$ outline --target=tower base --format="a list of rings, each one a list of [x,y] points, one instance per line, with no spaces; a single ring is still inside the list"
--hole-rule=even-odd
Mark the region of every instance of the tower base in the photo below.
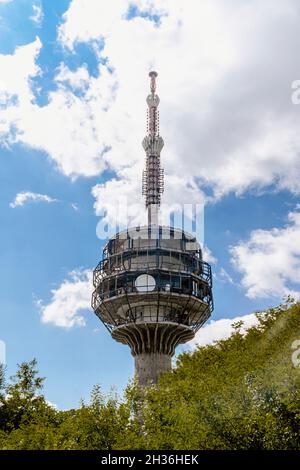
[[[142,353],[134,356],[135,362],[135,372],[139,385],[145,386],[157,383],[160,376],[163,372],[167,372],[171,370],[171,356],[166,354],[156,353]]]

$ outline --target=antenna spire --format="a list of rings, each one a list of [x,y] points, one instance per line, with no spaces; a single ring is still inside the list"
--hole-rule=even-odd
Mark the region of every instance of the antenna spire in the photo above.
[[[148,225],[158,225],[158,213],[161,200],[161,195],[164,189],[164,172],[160,165],[160,154],[164,144],[163,138],[159,135],[159,114],[158,107],[160,100],[156,92],[156,82],[157,72],[152,71],[149,73],[150,79],[150,89],[151,93],[147,96],[147,103],[148,107],[147,114],[147,134],[142,143],[144,149],[146,153],[146,168],[143,172],[143,194],[145,197],[145,205],[148,212]]]

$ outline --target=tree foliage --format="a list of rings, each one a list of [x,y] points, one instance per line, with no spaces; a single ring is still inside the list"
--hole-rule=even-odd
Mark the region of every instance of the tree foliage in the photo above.
[[[242,323],[236,324],[233,335],[229,338],[178,356],[177,363],[173,371],[163,375],[158,386],[141,389],[133,382],[128,386],[122,399],[112,392],[104,397],[99,386],[94,386],[89,403],[82,402],[78,408],[65,411],[59,411],[50,406],[41,392],[44,380],[38,376],[36,360],[19,365],[17,372],[0,396],[0,448],[5,449],[204,449],[300,449],[300,367],[294,365],[291,358],[293,341],[300,339],[300,304],[289,300],[284,304],[263,313],[257,313],[258,325],[249,329],[245,335],[241,333]],[[4,386],[3,372],[0,368],[0,388]]]

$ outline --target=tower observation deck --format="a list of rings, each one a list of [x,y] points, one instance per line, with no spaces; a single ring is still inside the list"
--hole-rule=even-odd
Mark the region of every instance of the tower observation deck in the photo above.
[[[93,272],[94,291],[92,297],[92,308],[116,341],[128,345],[135,360],[135,369],[138,382],[142,386],[157,382],[160,374],[171,369],[171,358],[175,351],[176,346],[192,339],[198,330],[210,316],[213,309],[211,268],[209,264],[203,261],[201,248],[194,236],[180,229],[158,225],[158,217],[164,177],[160,162],[160,154],[164,144],[163,140],[159,133],[159,116],[158,111],[159,99],[156,93],[156,72],[150,72],[150,93],[147,98],[148,110],[147,135],[142,142],[146,155],[146,168],[143,173],[143,191],[148,217],[148,225],[140,227],[133,227],[118,233],[108,241],[103,251],[103,257]]]

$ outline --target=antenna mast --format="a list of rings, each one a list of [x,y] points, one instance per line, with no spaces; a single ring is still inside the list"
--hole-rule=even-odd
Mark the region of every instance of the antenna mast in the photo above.
[[[146,99],[148,107],[147,114],[147,134],[142,143],[144,149],[146,153],[146,168],[143,172],[142,188],[142,192],[145,197],[145,205],[148,212],[148,225],[158,225],[158,215],[161,199],[161,195],[164,190],[164,171],[160,165],[160,153],[164,144],[163,138],[159,135],[159,115],[158,106],[160,101],[158,96],[156,93],[156,82],[157,72],[152,71],[149,73],[150,79],[150,90],[151,92]]]

